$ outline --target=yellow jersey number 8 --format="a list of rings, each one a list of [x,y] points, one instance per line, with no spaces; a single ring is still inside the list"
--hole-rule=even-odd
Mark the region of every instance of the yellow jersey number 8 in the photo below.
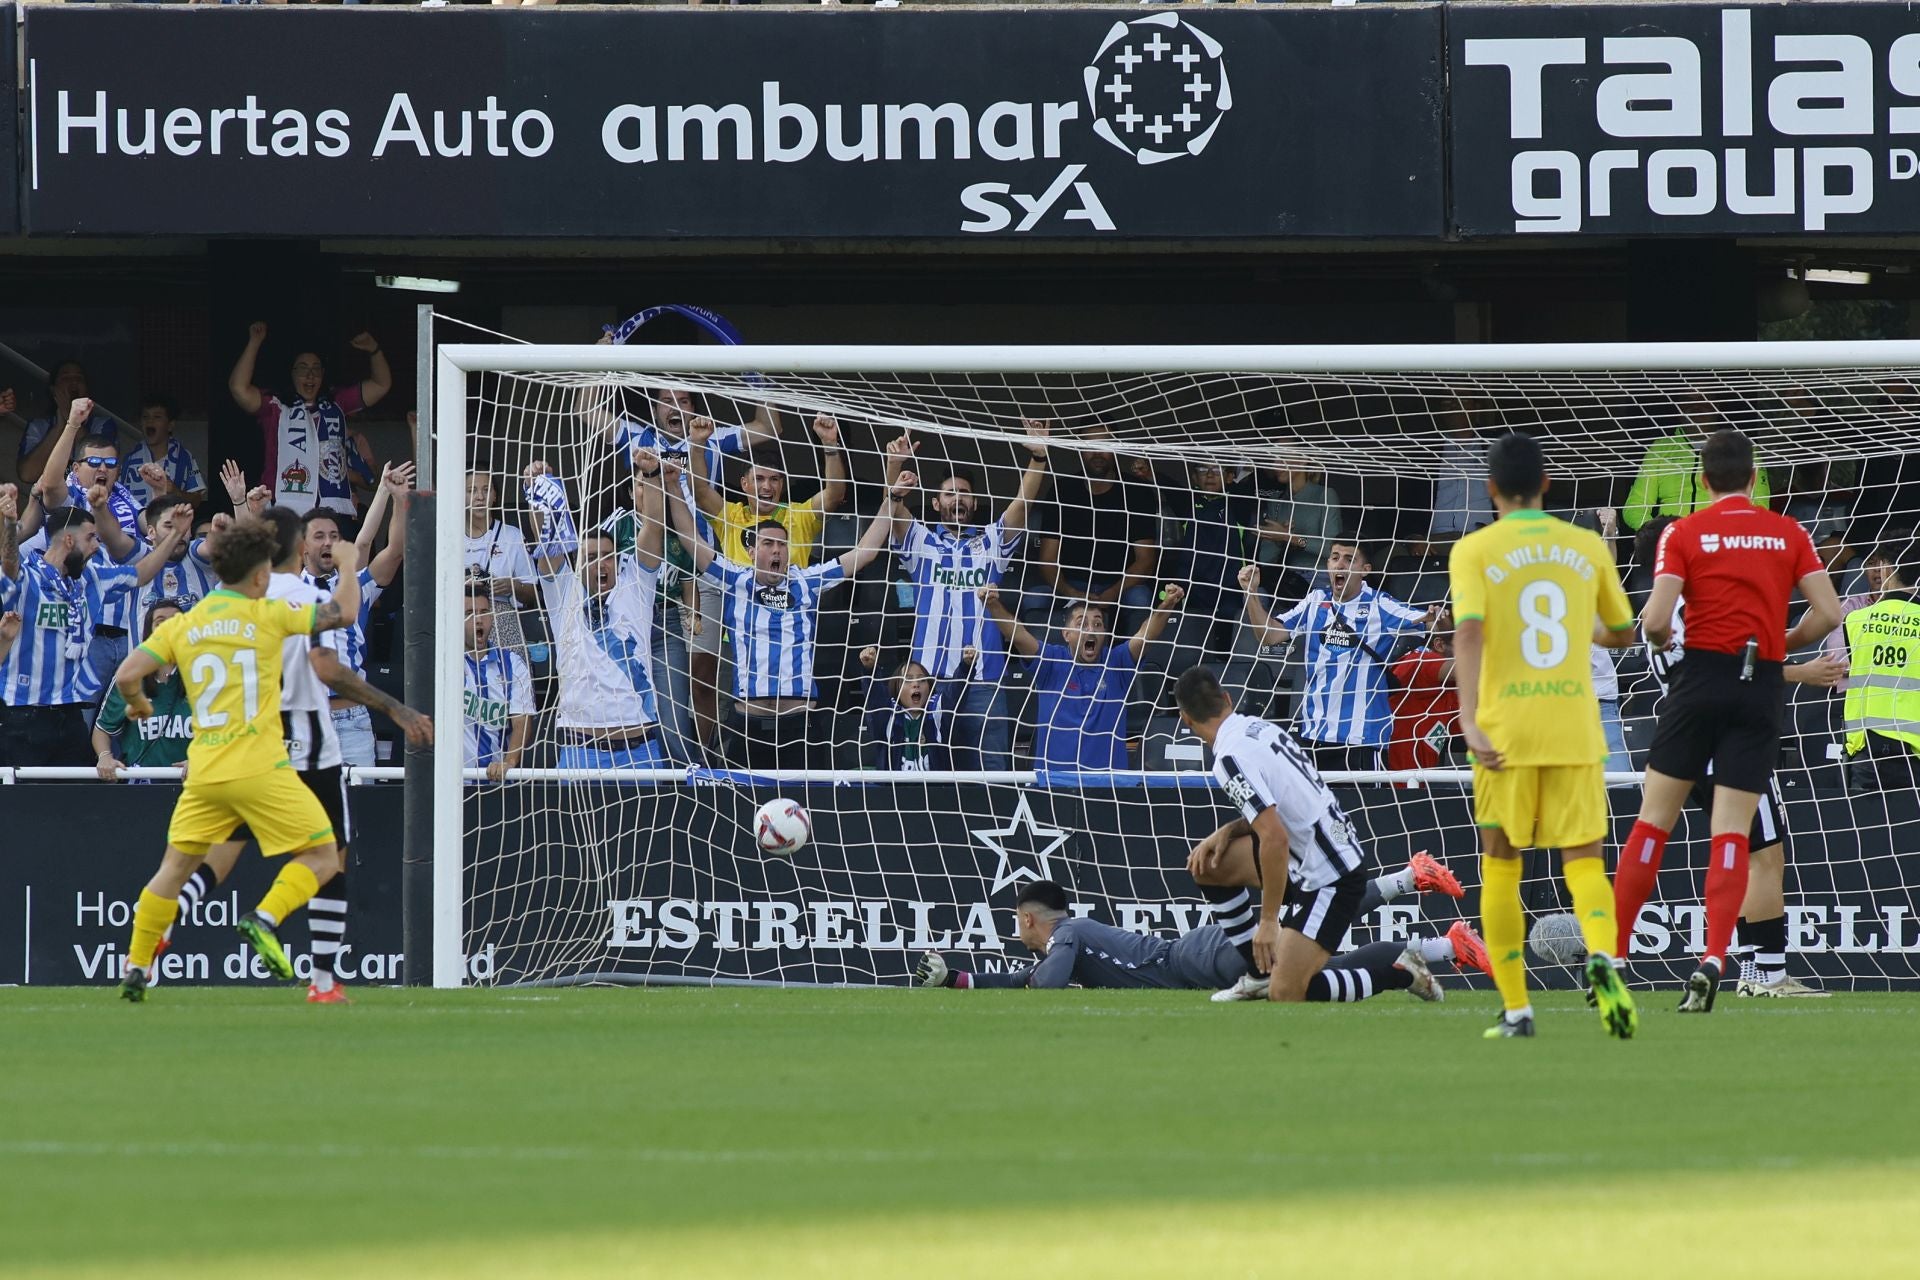
[[[1518,597],[1519,615],[1524,624],[1520,639],[1522,657],[1529,665],[1537,669],[1547,669],[1559,666],[1569,655],[1569,637],[1564,621],[1568,611],[1568,602],[1564,589],[1553,581],[1536,581],[1523,588]]]

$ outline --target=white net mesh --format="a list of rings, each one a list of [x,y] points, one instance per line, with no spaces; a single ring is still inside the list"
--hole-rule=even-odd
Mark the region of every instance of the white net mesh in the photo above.
[[[515,765],[508,785],[470,780],[465,798],[466,942],[494,981],[902,982],[927,949],[981,969],[1023,960],[1007,911],[1022,880],[1058,879],[1082,909],[1121,925],[1176,933],[1206,918],[1183,862],[1190,843],[1228,815],[1169,703],[1172,675],[1208,662],[1246,708],[1286,722],[1311,746],[1382,869],[1423,850],[1449,862],[1469,888],[1465,900],[1404,896],[1360,922],[1353,941],[1442,930],[1477,911],[1476,839],[1451,710],[1446,624],[1420,620],[1445,600],[1447,546],[1487,518],[1483,449],[1503,429],[1539,436],[1553,477],[1547,509],[1608,534],[1637,605],[1650,585],[1637,531],[1703,501],[1687,443],[1714,426],[1737,425],[1755,440],[1768,501],[1807,525],[1853,607],[1886,588],[1920,517],[1920,396],[1908,370],[1817,368],[1776,371],[998,374],[636,374],[579,372],[467,374],[466,471],[491,478],[492,510],[469,504],[469,573],[489,583],[463,607],[494,619],[493,665],[469,656],[469,766]],[[1920,811],[1902,763],[1844,758],[1840,689],[1804,683],[1791,691],[1780,768],[1791,969],[1834,986],[1912,981],[1919,936]],[[785,580],[783,561],[738,588],[695,574],[683,538],[660,543],[636,507],[632,463],[677,462],[712,423],[709,471],[693,453],[685,493],[703,536],[751,569],[756,524],[778,520],[794,567],[846,563],[851,581]],[[1700,949],[1702,814],[1690,809],[1640,932],[1635,974],[1657,979]],[[1647,653],[1596,656],[1596,686],[1617,685],[1616,823],[1630,823],[1660,687]],[[1372,602],[1330,676],[1306,621],[1281,645],[1265,622],[1316,590]],[[536,461],[551,471],[582,540],[546,566],[505,567],[501,543],[541,548],[556,490],[528,498],[523,477]],[[754,809],[779,794],[808,807],[814,841],[793,856],[767,856],[754,841]],[[890,460],[920,482],[875,555],[861,549],[884,505]],[[1529,860],[1526,894],[1536,914],[1559,910],[1556,867]],[[991,583],[1019,632],[962,607]],[[1369,570],[1363,586],[1339,578],[1341,548],[1358,546]],[[917,706],[925,670],[934,709]]]

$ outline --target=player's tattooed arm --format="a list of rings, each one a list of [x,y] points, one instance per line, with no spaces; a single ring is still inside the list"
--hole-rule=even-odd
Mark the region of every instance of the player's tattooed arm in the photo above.
[[[316,646],[310,653],[310,660],[315,672],[335,696],[367,707],[384,715],[400,728],[410,744],[419,747],[432,746],[433,730],[430,718],[371,685],[340,662],[333,650]]]

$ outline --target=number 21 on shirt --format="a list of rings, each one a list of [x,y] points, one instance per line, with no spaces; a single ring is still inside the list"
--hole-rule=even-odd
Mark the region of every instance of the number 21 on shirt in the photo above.
[[[259,714],[259,683],[256,652],[241,649],[229,662],[212,653],[204,653],[195,658],[190,669],[191,682],[197,684],[204,682],[204,688],[194,703],[194,720],[197,728],[211,730],[225,726],[230,719],[229,713],[212,709],[225,690],[233,668],[240,672],[244,702],[244,720],[250,723]]]

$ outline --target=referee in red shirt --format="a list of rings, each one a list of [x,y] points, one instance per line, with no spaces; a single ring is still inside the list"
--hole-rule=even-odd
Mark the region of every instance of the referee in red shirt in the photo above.
[[[1729,429],[1711,434],[1701,449],[1702,470],[1713,500],[1709,506],[1668,526],[1658,546],[1654,587],[1641,616],[1643,632],[1657,647],[1667,644],[1678,599],[1687,601],[1685,652],[1660,713],[1646,771],[1642,808],[1620,856],[1615,883],[1618,953],[1624,958],[1639,912],[1652,892],[1666,842],[1691,788],[1713,767],[1710,859],[1706,877],[1706,949],[1679,1008],[1682,1013],[1711,1011],[1746,886],[1750,830],[1758,799],[1776,765],[1784,708],[1783,663],[1787,651],[1827,635],[1842,619],[1836,593],[1807,532],[1796,521],[1754,505],[1749,496],[1755,474],[1753,447],[1744,433]],[[1785,623],[1796,586],[1810,605],[1791,631]]]

